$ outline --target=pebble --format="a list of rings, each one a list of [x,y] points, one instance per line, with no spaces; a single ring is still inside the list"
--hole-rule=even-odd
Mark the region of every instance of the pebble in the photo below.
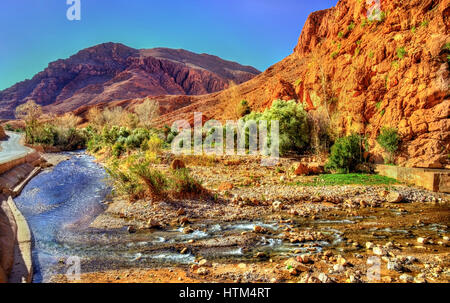
[[[428,238],[424,237],[418,237],[417,240],[418,243],[423,244],[427,244],[429,242]]]
[[[330,278],[324,273],[320,273],[318,277],[319,280],[323,283],[328,283],[330,282]]]
[[[183,230],[183,233],[186,234],[192,233],[195,231],[193,229],[189,227],[185,227]]]
[[[414,281],[414,279],[411,275],[407,274],[403,274],[398,278],[402,281],[406,283],[410,283]]]
[[[209,274],[209,271],[205,268],[202,267],[197,269],[197,274],[201,275],[205,275]]]
[[[272,207],[274,211],[278,211],[282,210],[283,206],[283,203],[279,201],[276,201],[272,203]]]
[[[264,233],[266,231],[262,226],[256,225],[255,225],[253,229],[254,232],[259,233]]]
[[[370,250],[371,249],[374,247],[374,243],[370,242],[366,242],[365,244],[366,248]]]
[[[386,251],[382,248],[378,246],[372,248],[374,249],[372,250],[375,255],[381,256],[386,254]]]
[[[209,260],[203,259],[199,261],[198,265],[201,267],[209,267],[212,265],[207,261]]]
[[[404,267],[403,266],[400,262],[396,261],[389,261],[387,265],[387,269],[390,270],[399,272],[403,272],[404,271]]]
[[[335,264],[333,267],[333,271],[336,272],[343,272],[345,269],[343,265],[339,264]]]

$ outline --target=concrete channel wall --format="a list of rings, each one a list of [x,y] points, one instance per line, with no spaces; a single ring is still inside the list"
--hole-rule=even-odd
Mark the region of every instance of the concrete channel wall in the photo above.
[[[32,262],[31,251],[32,239],[29,227],[24,217],[15,205],[13,198],[17,196],[28,182],[40,171],[41,155],[34,150],[30,150],[30,152],[0,164],[0,265],[0,282],[19,283],[30,283],[32,280]]]
[[[376,172],[381,175],[396,179],[403,182],[421,187],[434,192],[450,193],[450,170],[446,169],[437,169],[415,168],[401,167],[386,165],[376,165]]]

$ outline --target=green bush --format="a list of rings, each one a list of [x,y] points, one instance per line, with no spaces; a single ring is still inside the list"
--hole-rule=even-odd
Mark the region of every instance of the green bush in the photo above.
[[[136,163],[130,167],[130,171],[140,178],[145,183],[150,194],[153,198],[160,197],[163,191],[167,188],[168,182],[167,178],[160,171],[151,168],[151,163],[145,161],[141,163]]]
[[[353,22],[351,22],[351,23],[347,28],[348,31],[352,31],[355,27],[355,23]]]
[[[143,143],[150,138],[150,134],[148,130],[140,128],[136,129],[134,129],[131,133],[126,139],[126,144],[128,148],[132,148],[135,149],[140,148]]]
[[[119,193],[127,196],[130,201],[134,201],[140,199],[144,197],[144,193],[145,191],[142,185],[136,177],[135,175],[128,171],[123,171],[118,167],[118,162],[115,162],[110,165],[106,166],[106,170],[110,176],[110,180],[113,184],[115,190]]]
[[[364,142],[364,138],[357,134],[352,134],[352,135],[338,139],[335,143],[331,148],[331,153],[327,163],[325,167],[328,171],[335,171],[339,173],[348,173],[352,172],[356,170],[356,166],[362,162],[363,157],[362,157]]]
[[[404,47],[401,47],[397,48],[397,56],[399,59],[403,59],[406,55],[407,53]]]
[[[309,145],[309,129],[307,119],[307,114],[303,107],[303,105],[293,100],[289,101],[275,100],[270,109],[267,109],[262,113],[253,112],[243,118],[244,122],[251,120],[258,122],[263,120],[267,121],[269,142],[271,141],[270,134],[271,121],[275,120],[279,120],[279,146],[281,155],[291,151],[294,152],[301,152]]]
[[[384,127],[383,127],[378,137],[377,136],[377,141],[380,145],[389,155],[389,157],[384,161],[387,163],[392,163],[393,161],[393,157],[395,153],[398,149],[400,141],[400,137],[398,133],[398,130],[394,128]]]
[[[239,117],[243,117],[251,113],[251,109],[246,100],[243,100],[239,103],[237,111]]]
[[[112,150],[112,154],[117,158],[121,156],[123,152],[127,151],[126,150],[125,146],[122,143],[118,142],[113,146]]]
[[[189,170],[185,168],[173,171],[172,189],[175,196],[179,197],[190,196],[194,195],[195,196],[200,195],[204,193],[204,189],[200,182],[195,179],[189,175]]]

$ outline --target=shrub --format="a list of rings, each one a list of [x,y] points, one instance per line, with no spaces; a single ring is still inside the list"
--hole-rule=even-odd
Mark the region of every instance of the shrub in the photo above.
[[[334,59],[338,56],[339,52],[338,51],[336,51],[334,52],[329,56],[333,59]]]
[[[360,135],[356,134],[352,134],[352,135],[338,139],[332,147],[330,156],[325,168],[330,171],[336,171],[339,173],[347,173],[355,171],[357,165],[362,162],[363,144],[364,139]]]
[[[199,181],[190,176],[188,169],[184,168],[185,169],[179,169],[174,171],[173,174],[172,186],[173,194],[178,197],[197,196],[203,194],[205,191],[203,187]]]
[[[348,31],[352,31],[354,29],[355,25],[354,21],[353,23],[352,21],[350,25],[348,25],[347,29]]]
[[[102,148],[102,137],[99,135],[96,134],[92,136],[87,143],[87,150],[90,152],[96,153],[97,152]]]
[[[136,176],[128,171],[122,171],[119,167],[117,162],[113,162],[112,164],[106,166],[106,170],[110,177],[110,182],[114,184],[114,189],[119,193],[127,196],[130,201],[135,201],[144,197],[144,189],[142,185],[136,177]]]
[[[338,37],[341,38],[345,35],[343,33],[341,30],[338,34]]]
[[[147,140],[147,142],[142,145],[145,146],[145,150],[155,153],[159,153],[162,147],[163,143],[163,141],[158,135],[154,134]]]
[[[397,48],[397,56],[399,59],[403,59],[406,55],[407,53],[405,49],[403,48],[405,47],[399,47],[401,48]]]
[[[141,163],[136,163],[130,167],[130,171],[142,179],[146,186],[148,190],[151,197],[156,198],[160,197],[164,190],[167,188],[168,182],[167,178],[160,171],[151,168],[150,163],[145,161]]]
[[[149,131],[145,129],[139,128],[138,129],[134,129],[130,135],[126,138],[126,146],[129,148],[136,149],[141,147],[144,142],[145,141],[149,139],[150,135]]]
[[[377,136],[377,141],[380,145],[389,155],[387,159],[385,159],[386,164],[387,163],[392,163],[393,159],[393,157],[398,148],[400,141],[400,137],[398,133],[398,130],[394,128],[384,127],[383,127],[378,137]]]
[[[115,143],[112,149],[112,152],[113,156],[117,157],[117,158],[121,156],[123,152],[127,151],[126,150],[125,146],[122,143],[118,142],[116,143]]]
[[[368,25],[368,19],[364,19],[361,24],[362,29],[363,28]]]
[[[251,109],[246,100],[243,100],[239,103],[237,111],[238,115],[239,118],[243,117],[251,113]]]

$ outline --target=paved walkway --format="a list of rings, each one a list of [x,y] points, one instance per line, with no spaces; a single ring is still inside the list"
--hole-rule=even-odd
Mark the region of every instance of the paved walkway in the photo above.
[[[11,132],[6,132],[9,137],[7,141],[0,141],[1,146],[2,148],[0,152],[0,164],[11,161],[16,159],[28,155],[26,154],[33,150],[29,148],[22,145],[20,141],[21,141],[22,135],[17,133]]]

